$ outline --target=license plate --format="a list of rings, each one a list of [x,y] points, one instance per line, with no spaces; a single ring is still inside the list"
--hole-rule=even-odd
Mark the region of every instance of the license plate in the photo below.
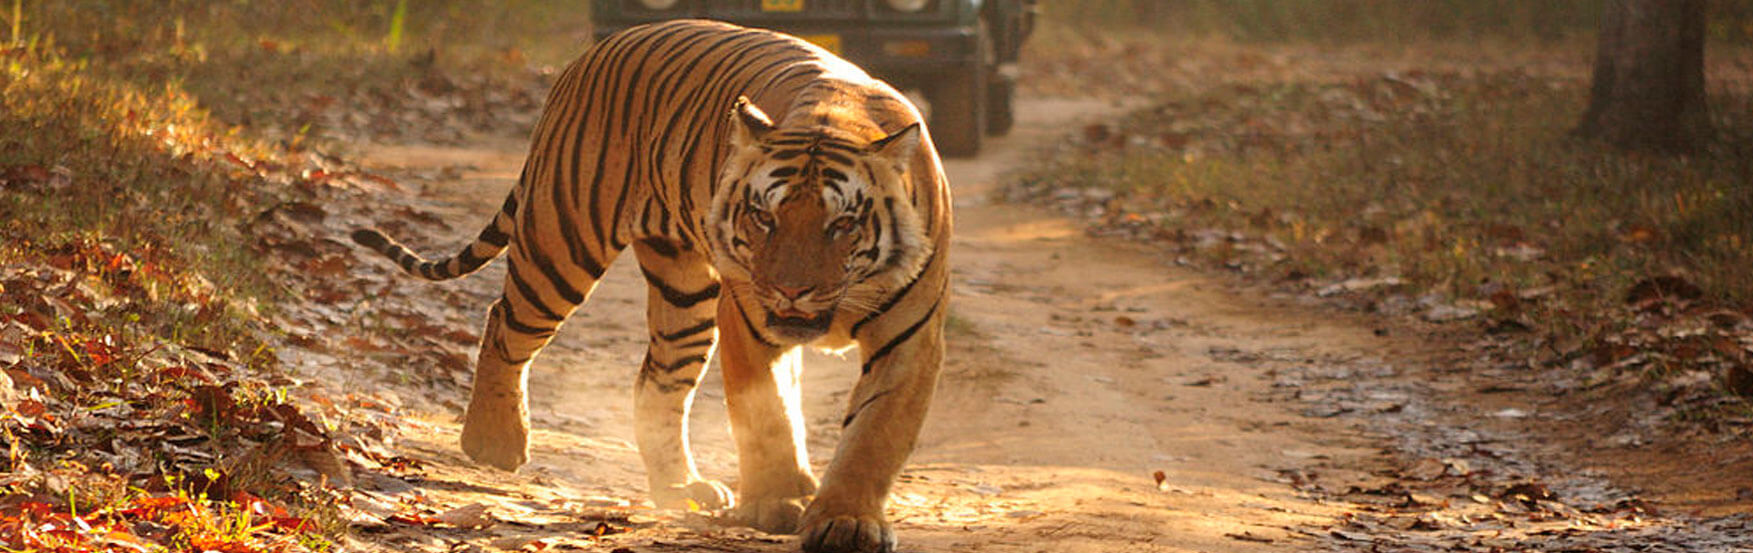
[[[804,6],[804,0],[761,0],[761,10],[767,12],[799,12],[803,10]]]
[[[842,55],[842,50],[841,37],[837,34],[807,34],[805,35],[799,35],[799,38],[814,44],[836,55]]]

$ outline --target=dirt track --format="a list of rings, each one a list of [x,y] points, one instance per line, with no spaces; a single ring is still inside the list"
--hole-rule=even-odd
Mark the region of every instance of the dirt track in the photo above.
[[[1330,527],[1357,506],[1311,492],[1381,484],[1383,429],[1367,438],[1358,420],[1310,413],[1300,391],[1312,365],[1347,375],[1414,363],[1431,349],[1370,321],[1177,267],[1147,247],[1086,238],[1075,222],[1032,209],[986,201],[1000,174],[1079,121],[1117,110],[1097,101],[1026,101],[1014,136],[991,142],[986,157],[947,163],[957,197],[954,298],[947,366],[923,439],[889,504],[904,551],[1012,552],[1203,551],[1304,551],[1323,547]],[[643,281],[625,258],[537,361],[531,382],[536,444],[531,465],[514,475],[470,467],[456,448],[457,413],[436,413],[403,436],[402,447],[428,464],[423,482],[379,486],[375,495],[388,505],[415,497],[439,510],[481,502],[499,523],[486,530],[390,528],[364,532],[365,546],[404,550],[508,549],[536,545],[639,551],[795,551],[792,539],[719,526],[706,515],[645,510],[644,475],[631,441],[631,384],[645,345]],[[522,161],[522,144],[506,141],[463,148],[376,148],[367,157],[380,170],[442,174],[422,193],[462,230],[489,217]],[[844,400],[857,375],[854,361],[814,354],[805,362],[812,459],[821,467],[833,450]],[[706,477],[733,480],[735,460],[716,376],[709,376],[695,404],[693,448]],[[476,310],[485,310],[504,273],[496,268],[461,283]],[[1364,394],[1397,415],[1417,403],[1392,390]],[[623,533],[592,540],[597,529]],[[450,404],[460,412],[461,392]]]

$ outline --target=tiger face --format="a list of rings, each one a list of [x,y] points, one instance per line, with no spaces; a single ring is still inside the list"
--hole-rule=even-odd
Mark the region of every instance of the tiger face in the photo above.
[[[825,128],[779,129],[757,108],[743,98],[734,109],[729,154],[710,210],[709,239],[714,249],[715,268],[749,315],[760,318],[768,339],[779,344],[806,344],[828,333],[838,315],[877,311],[879,298],[917,272],[930,252],[920,219],[908,197],[909,165],[920,145],[920,127],[916,124],[875,140]]]

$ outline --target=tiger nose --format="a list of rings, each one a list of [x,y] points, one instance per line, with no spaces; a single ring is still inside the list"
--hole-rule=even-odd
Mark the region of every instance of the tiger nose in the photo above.
[[[801,286],[775,285],[774,288],[785,298],[791,300],[796,300],[814,290],[814,286]]]

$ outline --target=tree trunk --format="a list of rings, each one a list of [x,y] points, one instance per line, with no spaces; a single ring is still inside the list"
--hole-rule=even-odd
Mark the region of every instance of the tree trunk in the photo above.
[[[1624,148],[1676,152],[1694,149],[1709,133],[1703,69],[1705,0],[1610,0],[1607,4],[1600,33],[1590,104],[1574,134],[1605,141]]]

